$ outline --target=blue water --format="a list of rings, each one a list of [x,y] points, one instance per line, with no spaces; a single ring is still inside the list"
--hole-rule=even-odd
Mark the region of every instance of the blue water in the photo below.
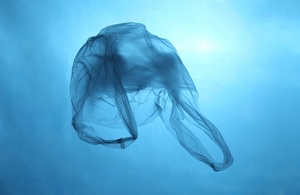
[[[279,1],[225,1],[215,0],[179,2],[169,0],[163,1],[95,1],[32,1],[18,0],[14,1],[2,0],[0,6],[0,166],[0,194],[138,194],[271,194],[300,194],[300,147],[298,143],[300,136],[300,2],[295,0]],[[170,40],[176,49],[197,87],[201,112],[218,127],[234,157],[234,163],[230,168],[216,173],[203,163],[199,162],[184,150],[159,119],[145,126],[139,127],[139,138],[125,150],[108,148],[100,145],[91,145],[80,140],[71,124],[72,112],[69,91],[72,64],[76,54],[87,38],[95,35],[106,26],[131,21],[145,24],[150,32]],[[215,148],[209,145],[213,152]]]

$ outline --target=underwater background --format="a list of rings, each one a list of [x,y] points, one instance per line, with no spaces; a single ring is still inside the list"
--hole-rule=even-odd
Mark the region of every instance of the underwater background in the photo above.
[[[184,2],[168,0],[156,1],[152,0],[106,1],[89,0],[85,1],[47,0],[43,1],[7,0],[0,0],[0,164],[0,194],[129,194],[271,194],[279,195],[300,193],[300,21],[300,1],[294,0],[253,0],[193,0]],[[75,55],[88,38],[97,34],[106,26],[125,22],[137,22],[145,24],[149,32],[171,41],[197,87],[201,112],[205,116],[218,127],[234,157],[234,164],[227,169],[217,173],[185,151],[167,129],[160,119],[139,128],[139,138],[125,150],[113,149],[99,145],[91,145],[79,139],[71,124],[72,111],[69,92],[71,71]]]

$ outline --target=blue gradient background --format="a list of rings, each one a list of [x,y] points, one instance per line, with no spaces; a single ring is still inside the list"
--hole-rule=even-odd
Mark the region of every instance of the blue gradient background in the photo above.
[[[91,0],[84,1],[48,0],[44,1],[0,0],[0,176],[0,194],[176,194],[295,194],[300,193],[300,48],[300,1],[294,0],[281,1],[277,0],[258,1],[194,0],[184,2],[168,0],[161,1],[141,0],[124,1],[120,0],[107,1]],[[149,31],[170,40],[176,48],[195,83],[199,92],[201,112],[218,127],[234,155],[235,161],[232,167],[222,172],[216,173],[189,155],[170,134],[160,120],[139,128],[139,139],[125,151],[90,145],[80,140],[71,126],[71,108],[69,94],[70,73],[74,57],[87,38],[96,34],[105,26],[129,21],[144,23]]]

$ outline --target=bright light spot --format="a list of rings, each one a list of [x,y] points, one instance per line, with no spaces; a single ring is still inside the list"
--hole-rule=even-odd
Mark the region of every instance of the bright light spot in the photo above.
[[[201,39],[203,40],[200,40],[195,43],[196,45],[196,50],[199,52],[211,52],[216,50],[217,48],[217,44],[214,42],[210,40],[206,39]]]
[[[193,41],[189,40],[188,41],[186,40],[178,42],[174,42],[175,47],[178,49],[179,53],[188,52],[204,53],[215,52],[219,49],[219,46],[216,41],[215,41],[208,39],[197,39]]]

